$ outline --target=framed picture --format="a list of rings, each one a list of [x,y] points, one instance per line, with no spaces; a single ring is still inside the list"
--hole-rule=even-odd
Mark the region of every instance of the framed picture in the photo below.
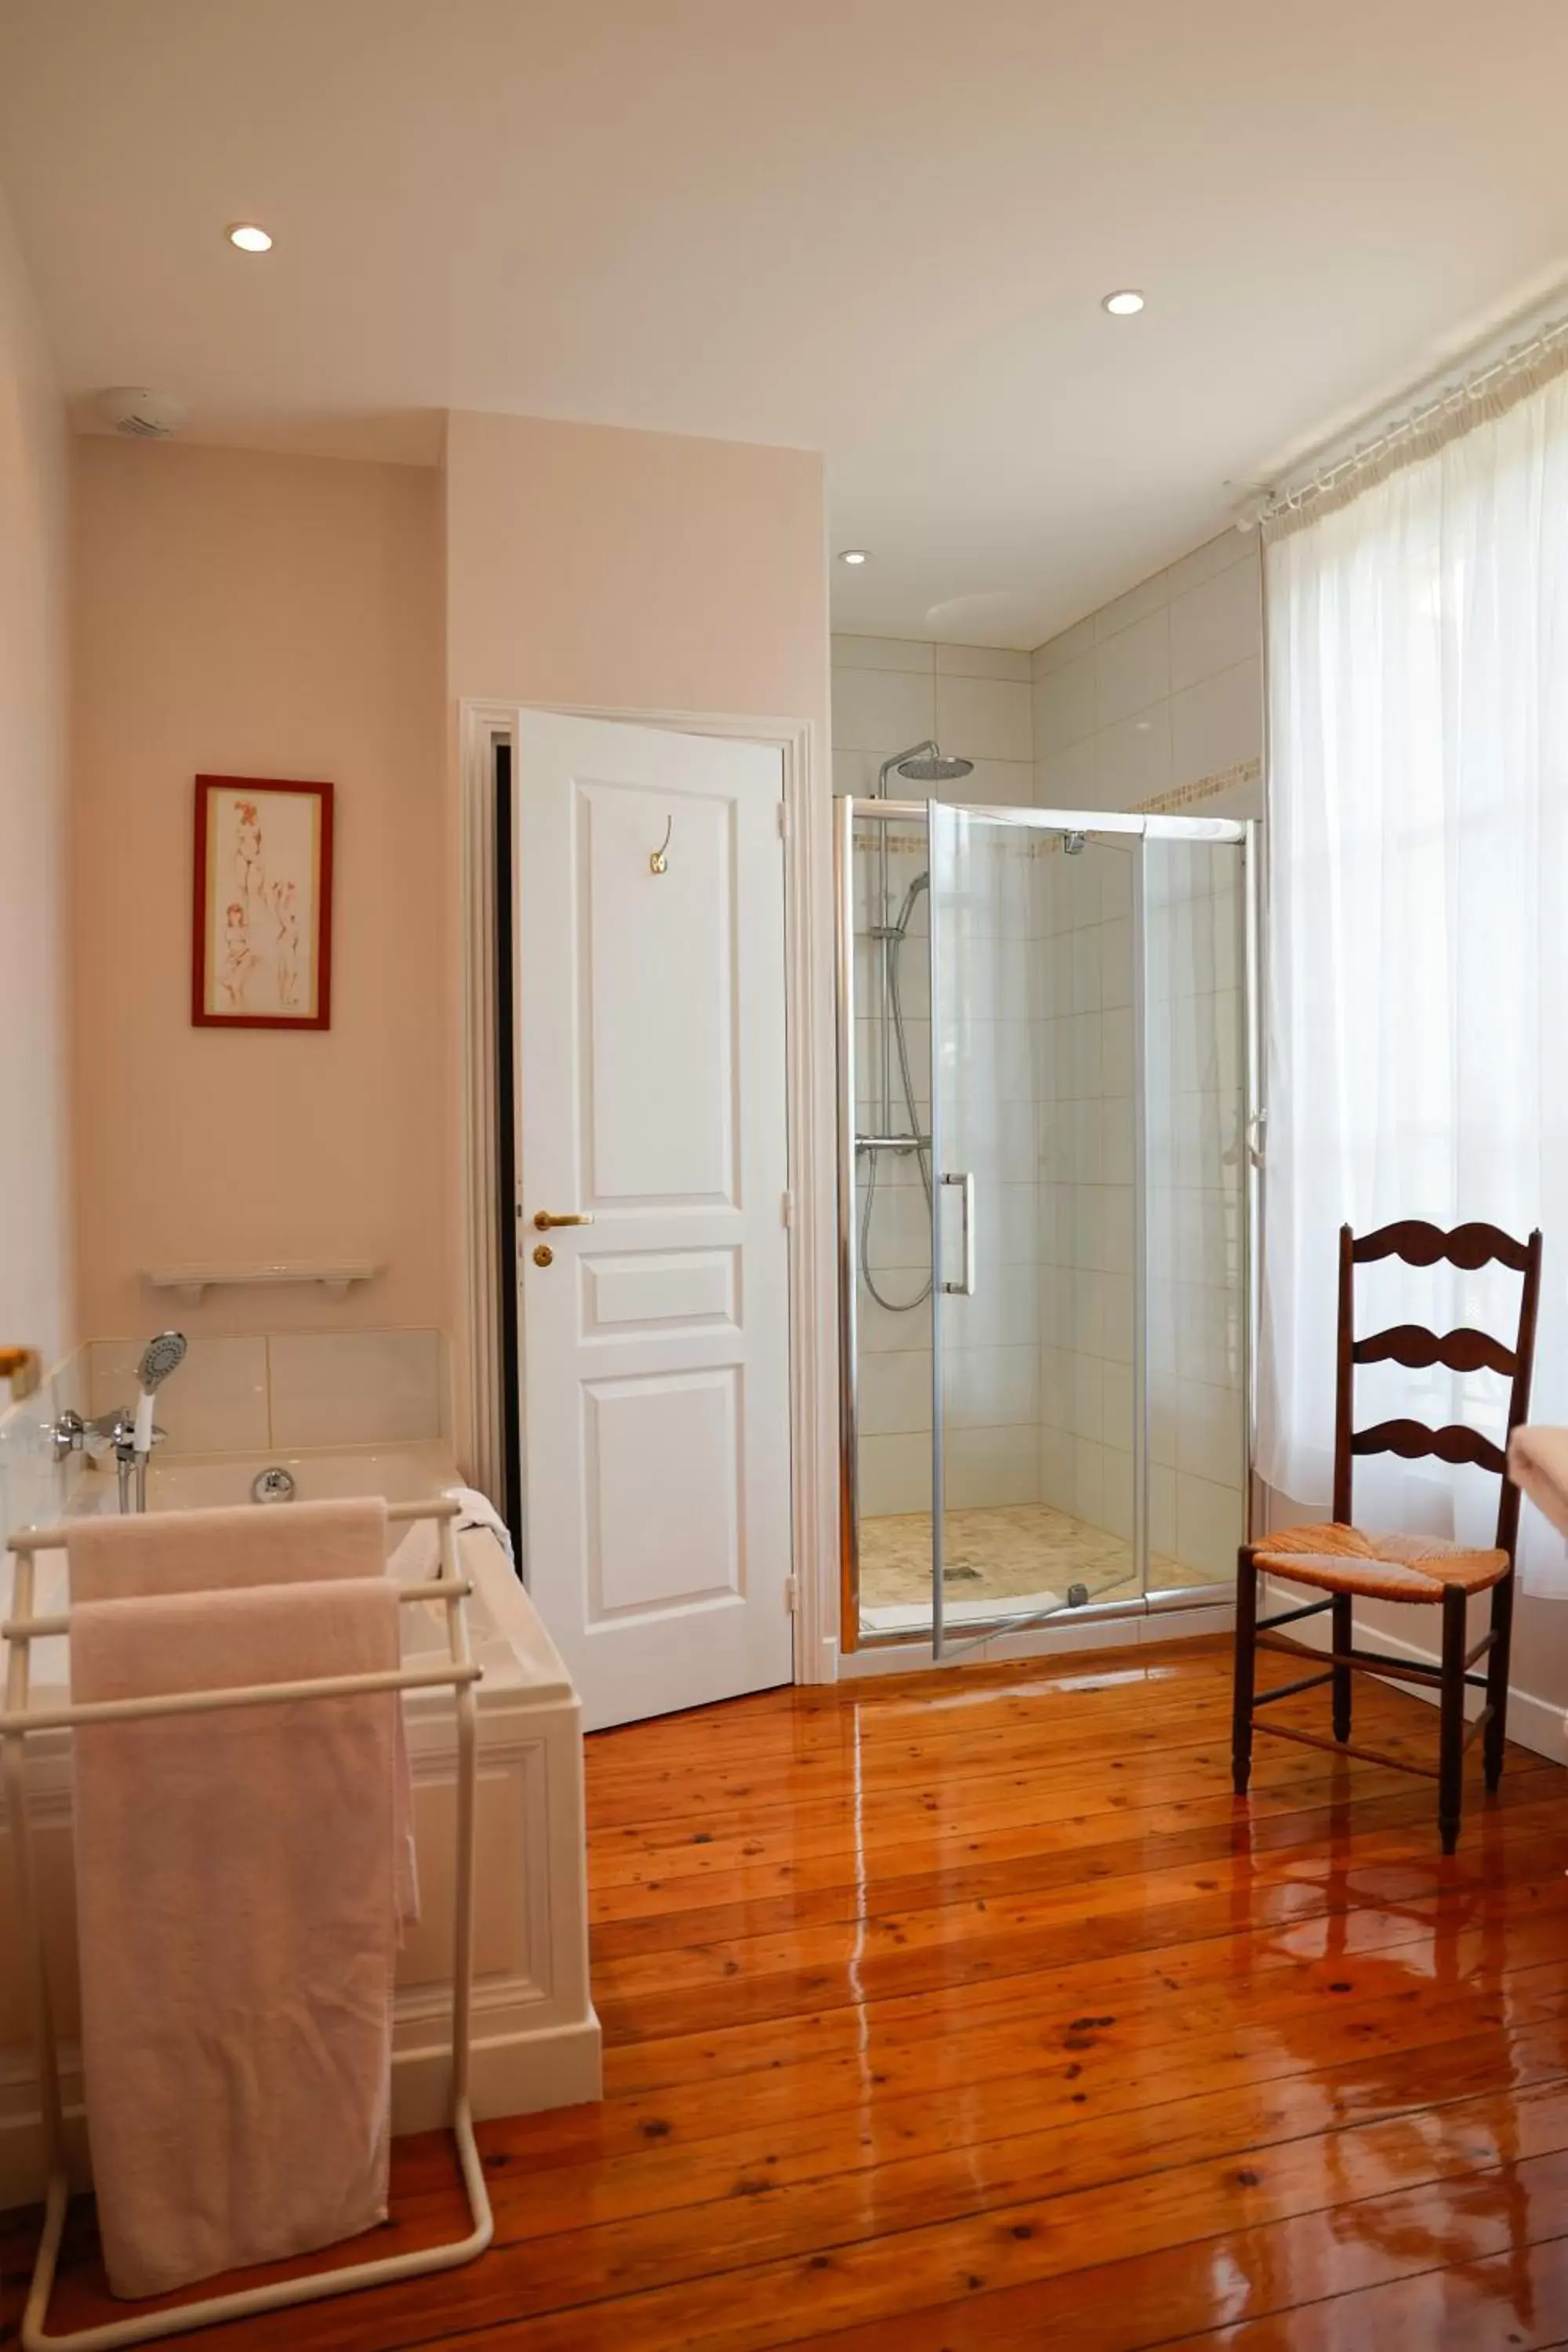
[[[325,1029],[330,1026],[333,788],[331,783],[200,775],[195,780],[194,937],[192,1019],[195,1025]]]

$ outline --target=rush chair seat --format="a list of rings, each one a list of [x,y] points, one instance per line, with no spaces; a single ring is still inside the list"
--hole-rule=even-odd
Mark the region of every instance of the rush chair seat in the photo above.
[[[1336,1407],[1332,1523],[1288,1528],[1240,1548],[1238,1564],[1233,1727],[1233,1782],[1237,1797],[1247,1793],[1256,1730],[1436,1778],[1443,1852],[1454,1853],[1460,1828],[1464,1752],[1473,1738],[1482,1737],[1486,1786],[1497,1790],[1504,1759],[1519,1492],[1506,1475],[1506,1438],[1528,1415],[1542,1249],[1539,1229],[1522,1244],[1490,1224],[1470,1223],[1447,1232],[1423,1221],[1403,1221],[1358,1239],[1346,1225],[1340,1234]],[[1383,1452],[1481,1467],[1501,1478],[1494,1546],[1474,1549],[1437,1538],[1367,1533],[1352,1521],[1354,1458]],[[1469,1272],[1496,1261],[1521,1275],[1518,1328],[1512,1347],[1467,1327],[1441,1335],[1404,1324],[1358,1339],[1354,1336],[1354,1268],[1391,1255],[1420,1267],[1443,1260]],[[1416,1370],[1438,1364],[1461,1374],[1488,1369],[1510,1379],[1504,1444],[1460,1423],[1436,1430],[1404,1418],[1355,1429],[1352,1401],[1355,1365],[1391,1360]],[[1438,1761],[1435,1769],[1351,1744],[1352,1676],[1359,1672],[1436,1686],[1440,1694]],[[1352,1608],[1357,1597],[1441,1608],[1441,1665],[1435,1669],[1353,1645]],[[1326,1666],[1260,1695],[1255,1684],[1259,1649],[1304,1655],[1278,1628],[1331,1612],[1332,1645]],[[1277,1700],[1324,1685],[1331,1685],[1332,1739],[1269,1720],[1260,1712]],[[1309,1587],[1326,1596],[1258,1620],[1259,1575]],[[1468,1648],[1467,1606],[1471,1594],[1491,1592],[1489,1629]],[[1485,1690],[1485,1702],[1473,1725],[1465,1725],[1465,1693],[1471,1686]]]

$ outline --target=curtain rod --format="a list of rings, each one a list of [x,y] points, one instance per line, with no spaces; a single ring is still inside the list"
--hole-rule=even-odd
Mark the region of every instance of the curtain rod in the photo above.
[[[1342,457],[1282,488],[1269,491],[1255,513],[1263,528],[1299,514],[1336,491],[1342,491],[1361,474],[1384,467],[1406,445],[1422,437],[1445,420],[1460,416],[1467,408],[1493,402],[1549,361],[1568,358],[1568,315],[1555,319],[1479,369],[1449,383]]]

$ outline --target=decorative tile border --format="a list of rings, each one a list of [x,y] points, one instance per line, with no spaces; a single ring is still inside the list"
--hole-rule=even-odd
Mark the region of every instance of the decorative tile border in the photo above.
[[[1134,804],[1134,814],[1173,814],[1225,793],[1261,781],[1262,761],[1255,758],[1170,789]]]

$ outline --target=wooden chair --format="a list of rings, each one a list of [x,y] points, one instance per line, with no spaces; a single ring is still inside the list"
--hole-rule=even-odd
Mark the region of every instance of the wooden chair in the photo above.
[[[1542,1254],[1539,1229],[1522,1244],[1488,1223],[1466,1223],[1447,1232],[1422,1221],[1404,1221],[1357,1240],[1348,1225],[1340,1234],[1333,1523],[1281,1530],[1240,1549],[1238,1567],[1233,1730],[1233,1780],[1237,1796],[1247,1793],[1255,1729],[1436,1778],[1442,1850],[1453,1853],[1461,1826],[1463,1756],[1472,1738],[1481,1734],[1487,1788],[1498,1787],[1504,1758],[1519,1494],[1506,1475],[1506,1448],[1467,1425],[1436,1429],[1401,1418],[1359,1431],[1353,1425],[1353,1367],[1386,1360],[1416,1369],[1439,1364],[1460,1373],[1489,1369],[1511,1378],[1507,1433],[1527,1417]],[[1384,1452],[1413,1460],[1432,1454],[1450,1465],[1475,1464],[1502,1478],[1494,1549],[1479,1550],[1436,1538],[1368,1535],[1352,1524],[1353,1457]],[[1512,1349],[1472,1328],[1439,1335],[1405,1324],[1354,1339],[1354,1267],[1392,1255],[1418,1267],[1444,1260],[1468,1272],[1497,1261],[1522,1275],[1518,1332]],[[1354,1673],[1436,1685],[1440,1692],[1439,1760],[1435,1770],[1391,1755],[1350,1746]],[[1442,1607],[1441,1666],[1436,1669],[1353,1646],[1352,1603],[1357,1597]],[[1259,1695],[1255,1687],[1258,1649],[1304,1654],[1276,1629],[1327,1611],[1333,1612],[1330,1665]],[[1331,1684],[1332,1739],[1264,1719],[1260,1711],[1286,1696]],[[1329,1597],[1258,1621],[1258,1585],[1261,1573],[1322,1591]],[[1492,1592],[1489,1629],[1467,1650],[1467,1602],[1483,1590]],[[1484,1688],[1486,1703],[1468,1730],[1463,1715],[1467,1685]]]

